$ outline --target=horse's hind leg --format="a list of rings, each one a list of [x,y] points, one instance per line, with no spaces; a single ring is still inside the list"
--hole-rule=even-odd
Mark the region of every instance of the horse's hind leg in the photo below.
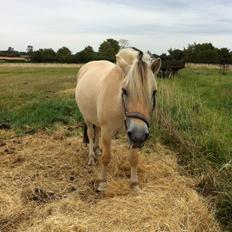
[[[99,144],[100,132],[100,128],[96,126],[95,128],[94,143],[94,148],[95,154],[98,154],[96,155],[100,154],[101,150]]]
[[[93,165],[95,164],[95,160],[94,145],[94,128],[93,124],[87,121],[85,121],[87,128],[87,132],[89,143],[89,159],[88,163],[89,165]]]

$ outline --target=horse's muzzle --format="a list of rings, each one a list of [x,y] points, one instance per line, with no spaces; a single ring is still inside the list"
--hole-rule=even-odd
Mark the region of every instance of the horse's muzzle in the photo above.
[[[142,125],[138,125],[133,123],[130,123],[128,128],[127,130],[127,134],[132,144],[132,147],[135,148],[141,148],[148,137],[149,133],[149,132],[148,128],[146,124]]]

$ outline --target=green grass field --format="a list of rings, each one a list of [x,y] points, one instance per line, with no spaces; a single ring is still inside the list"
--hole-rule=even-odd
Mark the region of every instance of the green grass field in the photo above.
[[[210,199],[217,205],[217,215],[220,221],[229,228],[232,221],[232,100],[232,72],[222,75],[217,69],[186,68],[179,74],[178,78],[171,80],[159,80],[158,105],[155,117],[153,133],[150,140],[151,144],[155,140],[159,140],[167,144],[180,153],[179,158],[179,162],[184,166],[187,173],[194,176],[199,179],[199,192]],[[0,67],[0,128],[3,129],[13,130],[18,136],[30,133],[34,133],[39,130],[51,130],[56,124],[67,125],[75,125],[82,120],[76,105],[73,92],[69,90],[75,89],[77,68],[73,67]],[[7,139],[7,137],[3,137],[0,139]]]
[[[232,157],[231,151],[232,129],[232,72],[224,76],[214,70],[189,69],[185,69],[176,80],[160,80],[159,84],[160,94],[158,111],[161,121],[164,119],[167,123],[169,120],[171,128],[175,129],[178,134],[182,137],[184,142],[188,142],[199,149],[206,154],[211,154],[210,159],[214,162],[220,165],[230,161]]]
[[[80,120],[80,118],[74,98],[72,94],[68,94],[64,91],[70,89],[74,89],[76,84],[76,74],[78,70],[77,68],[67,68],[54,67],[50,68],[40,67],[36,68],[14,67],[0,67],[0,91],[1,95],[0,100],[0,125],[2,128],[7,127],[12,128],[18,134],[22,134],[30,132],[35,132],[39,129],[51,128],[56,123],[73,124]]]
[[[186,167],[186,171],[190,174],[199,178],[199,192],[208,197],[216,204],[218,217],[223,224],[228,225],[228,228],[232,228],[232,71],[223,76],[218,70],[212,69],[186,68],[173,80],[159,80],[158,108],[156,114],[156,121],[154,131],[154,137],[169,145],[179,152],[179,162]]]

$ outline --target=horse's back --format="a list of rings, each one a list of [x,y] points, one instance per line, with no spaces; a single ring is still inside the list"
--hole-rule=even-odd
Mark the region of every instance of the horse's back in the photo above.
[[[77,84],[83,77],[87,76],[87,78],[91,78],[92,80],[95,76],[97,78],[96,82],[97,81],[102,77],[103,78],[105,73],[114,67],[115,65],[112,63],[111,62],[102,60],[103,61],[92,61],[87,63],[81,67],[78,73],[77,80]]]
[[[77,79],[76,94],[80,93],[82,95],[86,95],[90,96],[92,94],[97,94],[100,90],[102,87],[103,82],[107,75],[115,66],[116,65],[108,61],[91,61],[93,62],[89,62],[83,66],[81,68],[78,73]]]

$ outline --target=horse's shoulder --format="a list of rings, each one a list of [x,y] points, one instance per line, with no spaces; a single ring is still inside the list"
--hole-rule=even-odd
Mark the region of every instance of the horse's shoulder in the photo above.
[[[115,63],[114,66],[112,68],[112,72],[119,75],[122,75],[123,73],[122,69],[117,65]]]

